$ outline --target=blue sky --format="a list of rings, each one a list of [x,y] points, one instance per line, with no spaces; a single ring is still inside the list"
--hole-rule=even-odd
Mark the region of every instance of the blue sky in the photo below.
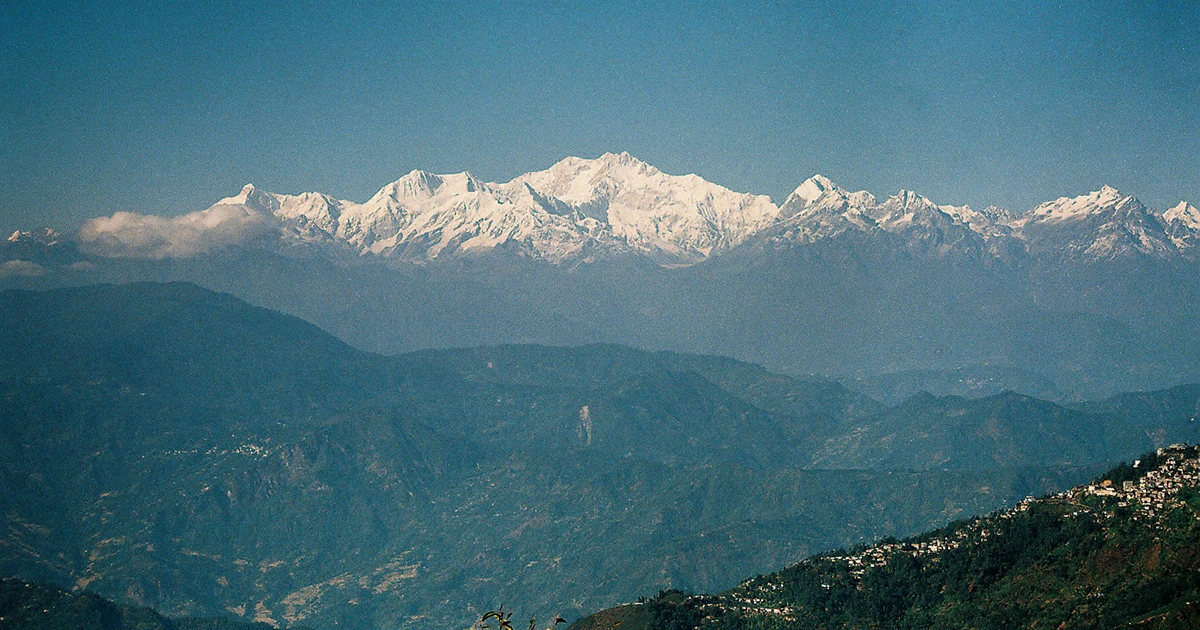
[[[778,201],[811,173],[823,173],[845,187],[886,195],[907,187],[942,203],[997,204],[1020,211],[1048,198],[1086,193],[1108,183],[1161,209],[1183,198],[1200,204],[1200,2],[978,2],[742,3],[272,3],[30,2],[8,0],[0,9],[0,230],[48,225],[69,229],[87,218],[122,210],[172,215],[199,209],[251,182],[275,193],[316,190],[359,201],[415,167],[444,173],[467,170],[494,182],[548,166],[563,157],[625,150],[671,174],[694,173],[739,191],[769,194]]]

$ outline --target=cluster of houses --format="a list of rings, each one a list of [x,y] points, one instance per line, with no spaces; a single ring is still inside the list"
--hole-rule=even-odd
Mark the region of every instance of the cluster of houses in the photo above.
[[[981,521],[969,527],[955,530],[950,537],[937,537],[918,542],[894,542],[878,543],[857,553],[842,555],[828,555],[803,562],[829,562],[843,564],[854,578],[861,580],[868,569],[886,565],[890,558],[900,553],[916,556],[929,556],[959,547],[973,536],[978,539],[986,539],[992,534],[991,530],[983,526]],[[738,609],[742,613],[777,616],[793,620],[795,611],[790,607],[781,605],[773,601],[770,593],[782,589],[782,583],[771,581],[755,581],[753,588],[743,587],[724,597],[722,601],[700,602],[702,610],[706,608]],[[1028,499],[1013,510],[1028,510]],[[828,584],[821,584],[826,590],[832,587]]]
[[[1079,501],[1085,496],[1114,497],[1118,506],[1136,508],[1135,518],[1158,518],[1179,504],[1177,496],[1186,487],[1200,488],[1200,447],[1178,444],[1158,449],[1157,466],[1132,480],[1118,483],[1106,480],[1052,495],[1045,500],[1065,505],[1074,505],[1080,507],[1071,516],[1094,511]],[[932,561],[937,561],[936,555],[959,547],[967,542],[987,539],[994,531],[988,527],[999,519],[1010,519],[1028,510],[1039,500],[1029,496],[1013,507],[990,517],[976,520],[966,527],[956,528],[950,535],[918,541],[880,543],[855,553],[818,557],[803,562],[831,562],[841,564],[857,579],[861,579],[869,569],[886,565],[898,553],[916,557],[933,556]],[[770,593],[781,587],[778,583],[758,580],[743,586],[718,605],[725,608],[736,608],[744,612],[791,618],[794,612],[791,608],[774,603]],[[1139,459],[1133,466],[1135,472],[1144,465]]]
[[[1184,487],[1200,487],[1200,447],[1177,444],[1158,449],[1157,454],[1161,461],[1158,466],[1133,481],[1126,481],[1116,484],[1108,480],[1086,486],[1076,491],[1077,495],[1082,494],[1116,498],[1118,506],[1135,508],[1140,512],[1133,517],[1145,516],[1155,520],[1178,505],[1177,495]],[[1143,463],[1139,460],[1134,462],[1134,469],[1141,467]]]
[[[782,605],[765,597],[757,597],[746,591],[739,590],[718,600],[709,600],[701,602],[700,609],[707,614],[718,613],[727,610],[736,610],[745,615],[764,615],[783,618],[791,621],[795,621],[795,610],[790,606]],[[757,586],[761,591],[777,590],[782,586],[777,583],[768,583]]]

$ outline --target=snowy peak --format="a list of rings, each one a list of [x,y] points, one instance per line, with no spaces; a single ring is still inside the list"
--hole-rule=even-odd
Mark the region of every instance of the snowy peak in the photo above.
[[[38,230],[28,231],[15,231],[7,238],[7,242],[12,243],[34,243],[45,246],[52,246],[61,243],[61,237],[58,232],[49,227],[44,227]]]
[[[786,218],[817,209],[829,211],[843,211],[851,207],[861,209],[872,207],[877,204],[875,197],[866,191],[851,193],[841,188],[825,176],[817,174],[802,182],[785,200],[784,208],[781,212]]]
[[[956,244],[970,241],[970,250],[979,250],[980,234],[992,235],[998,231],[988,216],[972,211],[969,207],[941,206],[912,191],[903,189],[881,203],[867,191],[848,193],[823,176],[815,175],[798,186],[781,208],[780,216],[784,221],[776,232],[785,240],[807,242],[851,232],[898,234],[910,246],[928,251],[932,248],[944,253],[954,249],[963,249]]]
[[[808,203],[812,202],[831,192],[843,192],[831,180],[820,174],[815,174],[797,187],[789,197]]]
[[[1006,236],[1011,230],[1002,222],[1008,214],[993,206],[982,212],[976,211],[969,206],[940,205],[912,191],[902,190],[897,195],[889,199],[882,205],[879,213],[881,224],[885,226],[890,224],[901,225],[914,223],[963,226],[974,232],[986,237]]]
[[[616,154],[608,152],[595,159],[568,157],[553,165],[548,169],[519,176],[512,182],[524,182],[539,193],[554,197],[572,205],[588,204],[611,196],[620,188],[638,187],[656,179],[668,177],[656,168],[632,156],[626,152]]]
[[[739,193],[707,181],[694,174],[679,176],[669,175],[626,153],[607,153],[595,159],[567,158],[542,171],[522,175],[509,184],[523,184],[540,194],[563,202],[581,216],[599,221],[617,239],[661,262],[682,263],[697,262],[716,252],[735,246],[776,220],[779,210],[768,197]]]
[[[527,195],[513,195],[502,186],[485,183],[468,172],[436,174],[416,169],[400,179],[385,186],[363,205],[348,205],[339,228],[339,236],[364,253],[418,260],[429,259],[455,252],[497,246],[511,240],[528,239],[529,217],[537,213],[537,204]]]
[[[385,204],[389,201],[403,205],[408,201],[420,203],[438,197],[472,194],[485,192],[489,185],[482,182],[468,172],[440,175],[421,170],[414,170],[397,180],[383,187],[365,205],[369,206]]]
[[[643,173],[658,172],[658,169],[624,151],[617,153],[607,152],[600,156],[596,161],[606,165],[611,169],[624,167],[634,169]]]
[[[919,217],[927,217],[939,214],[938,206],[926,198],[912,191],[902,188],[897,194],[890,197],[874,209],[873,216],[881,225],[911,223]]]
[[[279,208],[279,200],[276,195],[260,190],[248,182],[237,195],[221,199],[215,205],[239,205],[270,214],[276,212]]]
[[[1179,250],[1191,253],[1197,251],[1200,246],[1200,209],[1182,200],[1180,203],[1166,211],[1162,216],[1163,222],[1172,242]]]
[[[1084,195],[1072,198],[1063,197],[1056,200],[1040,204],[1031,211],[1031,220],[1042,222],[1056,222],[1080,220],[1096,214],[1122,208],[1132,204],[1141,205],[1135,198],[1123,195],[1115,188],[1105,185],[1100,190]]]
[[[218,201],[216,205],[245,205],[253,198],[259,197],[262,193],[251,183],[247,183],[242,188],[238,194],[233,196],[224,198]]]
[[[1068,256],[1075,255],[1092,260],[1103,260],[1136,256],[1167,258],[1180,254],[1186,234],[1169,234],[1163,216],[1150,211],[1134,197],[1125,195],[1108,185],[1090,194],[1072,198],[1065,197],[1036,206],[1027,216],[1014,221],[1014,225],[1035,253],[1055,253]]]
[[[442,187],[448,187],[450,194],[470,194],[480,192],[487,186],[469,172],[464,171],[460,173],[440,176],[442,183]]]
[[[780,217],[826,234],[850,227],[868,229],[874,222],[867,215],[877,204],[875,197],[866,191],[850,193],[836,185],[830,179],[818,174],[806,180],[795,189],[785,201],[780,211]]]
[[[913,191],[903,189],[871,211],[879,230],[893,235],[911,251],[917,251],[936,256],[961,255],[984,256],[986,251],[996,255],[1008,249],[1000,242],[1007,236],[1004,228],[995,224],[988,215],[974,211],[968,206],[940,205]]]
[[[543,170],[521,175],[506,183],[487,183],[466,172],[440,175],[417,169],[384,186],[363,204],[312,192],[290,195],[269,193],[249,184],[205,210],[174,218],[124,213],[91,221],[80,232],[94,250],[113,249],[115,256],[181,257],[233,245],[275,243],[281,246],[330,247],[338,252],[421,261],[499,251],[562,264],[637,253],[666,266],[694,264],[755,238],[776,248],[842,236],[863,235],[918,252],[940,255],[953,252],[1000,257],[1062,255],[1097,260],[1131,255],[1161,257],[1200,255],[1200,210],[1184,202],[1160,215],[1108,185],[1079,197],[1062,197],[1017,215],[992,206],[978,212],[967,206],[940,205],[906,188],[880,202],[868,191],[849,192],[818,173],[801,182],[780,207],[764,196],[736,192],[695,175],[669,175],[624,151],[592,158],[568,157]],[[9,241],[33,238],[18,231]]]
[[[1180,203],[1168,210],[1163,214],[1163,218],[1168,224],[1179,225],[1193,231],[1200,231],[1200,209],[1187,202],[1180,201]]]
[[[426,199],[432,197],[437,189],[441,187],[443,181],[441,177],[423,170],[414,170],[397,180],[383,187],[372,200],[385,196],[395,199],[405,198],[420,199]]]
[[[333,238],[344,203],[321,193],[309,192],[293,195],[276,194],[259,189],[252,184],[246,184],[237,195],[222,199],[205,211],[214,216],[227,216],[230,208],[240,208],[245,212],[283,220],[285,229],[291,230],[301,241],[327,241]]]

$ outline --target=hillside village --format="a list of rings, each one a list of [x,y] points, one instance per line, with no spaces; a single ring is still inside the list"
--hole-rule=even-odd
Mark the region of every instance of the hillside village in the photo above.
[[[958,527],[952,525],[938,532],[902,541],[889,540],[865,548],[807,559],[799,565],[820,566],[823,574],[844,571],[862,588],[862,583],[872,569],[884,567],[901,556],[940,561],[940,555],[968,544],[977,544],[992,537],[1000,524],[1027,512],[1038,503],[1060,507],[1064,517],[1075,519],[1088,514],[1103,523],[1113,519],[1118,509],[1133,510],[1129,517],[1152,527],[1162,525],[1167,514],[1183,505],[1180,491],[1200,487],[1200,446],[1175,444],[1157,450],[1130,465],[1122,465],[1101,480],[1042,498],[1028,497],[1011,508],[977,519]],[[695,598],[695,603],[706,615],[717,616],[731,610],[742,615],[775,617],[782,621],[794,621],[796,612],[793,607],[779,603],[779,596],[784,587],[782,579],[777,575],[749,580],[723,597],[701,596]],[[821,588],[828,591],[832,584],[822,583]],[[1118,478],[1133,475],[1132,479]],[[1192,517],[1200,518],[1193,510]]]
[[[1182,489],[1200,486],[1200,447],[1183,445],[1174,445],[1157,450],[1156,456],[1163,461],[1136,480],[1125,480],[1120,483],[1120,488],[1109,479],[1096,484],[1091,484],[1077,492],[1097,496],[1116,497],[1119,507],[1134,507],[1140,511],[1133,518],[1144,518],[1159,519],[1168,511],[1178,505],[1177,496]],[[1139,460],[1132,465],[1135,470],[1141,467],[1143,462]]]

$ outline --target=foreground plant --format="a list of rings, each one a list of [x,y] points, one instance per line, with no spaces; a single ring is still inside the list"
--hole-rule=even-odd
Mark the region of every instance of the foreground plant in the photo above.
[[[488,625],[488,620],[495,619],[499,630],[514,630],[511,622],[512,612],[505,612],[502,604],[498,609],[486,612],[472,627],[472,630],[489,630],[492,626]],[[554,630],[559,624],[567,623],[561,616],[556,615],[553,625],[546,628],[545,630]],[[529,620],[528,630],[535,630],[536,626],[536,616]]]

